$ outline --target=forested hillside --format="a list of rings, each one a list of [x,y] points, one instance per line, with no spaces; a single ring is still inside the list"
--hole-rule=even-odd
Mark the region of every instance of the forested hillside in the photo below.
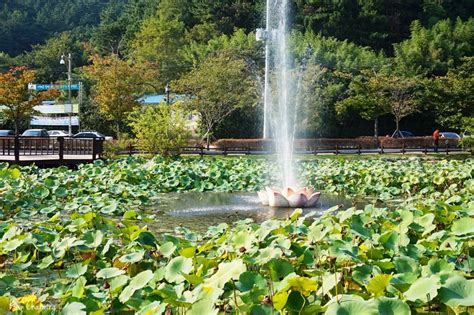
[[[229,78],[235,85],[252,79],[256,87],[253,97],[257,101],[244,104],[239,100],[232,100],[235,107],[224,119],[215,124],[212,133],[214,137],[257,137],[261,128],[261,84],[263,68],[263,45],[255,40],[254,29],[264,26],[265,1],[235,0],[54,0],[4,0],[0,8],[0,69],[23,65],[36,70],[37,81],[54,82],[65,78],[64,68],[58,67],[58,57],[67,51],[73,54],[74,79],[84,82],[87,90],[82,113],[86,126],[92,129],[106,128],[104,123],[110,115],[101,103],[97,85],[98,75],[120,65],[124,70],[119,81],[140,82],[128,92],[138,96],[147,93],[162,93],[166,84],[170,84],[173,92],[186,93],[197,88],[206,100],[217,95],[226,96],[234,90],[221,84],[218,71],[237,74],[236,69],[205,69],[239,64],[242,77]],[[459,130],[465,129],[466,117],[474,116],[472,67],[474,52],[474,0],[295,0],[292,4],[292,31],[291,41],[297,67],[304,63],[305,72],[302,78],[303,111],[306,118],[301,124],[301,136],[352,136],[373,134],[372,123],[380,121],[380,133],[392,132],[397,122],[418,134],[425,134],[437,126]],[[399,102],[394,86],[410,92],[409,107],[402,117],[395,118],[393,104]],[[216,81],[209,90],[189,84],[213,76]],[[459,86],[464,88],[446,90],[446,85]],[[384,99],[378,98],[382,90]]]

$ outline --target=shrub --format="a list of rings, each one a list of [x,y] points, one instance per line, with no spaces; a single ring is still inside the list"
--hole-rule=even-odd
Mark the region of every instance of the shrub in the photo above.
[[[184,114],[179,110],[173,110],[165,104],[161,104],[157,107],[143,107],[133,112],[130,116],[130,125],[136,137],[136,144],[139,149],[148,153],[154,154],[169,155],[179,154],[180,148],[186,145],[191,134],[186,124],[186,120]]]
[[[134,140],[130,138],[130,136],[129,135],[125,133],[121,133],[118,137],[118,139],[116,139],[108,141],[104,141],[103,150],[103,157],[107,159],[112,159],[116,158],[120,155],[123,154],[128,151],[130,145],[133,145]]]

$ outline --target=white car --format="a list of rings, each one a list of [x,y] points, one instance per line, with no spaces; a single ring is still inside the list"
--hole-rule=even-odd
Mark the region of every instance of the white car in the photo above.
[[[48,133],[50,137],[69,137],[69,134],[62,130],[49,130]]]

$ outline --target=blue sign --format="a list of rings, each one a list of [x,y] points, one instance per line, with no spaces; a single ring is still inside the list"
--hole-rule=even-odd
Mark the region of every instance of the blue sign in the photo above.
[[[76,91],[80,90],[80,85],[79,83],[75,83],[70,85],[68,84],[29,84],[28,87],[29,90],[45,91],[48,90],[69,90],[69,88]]]

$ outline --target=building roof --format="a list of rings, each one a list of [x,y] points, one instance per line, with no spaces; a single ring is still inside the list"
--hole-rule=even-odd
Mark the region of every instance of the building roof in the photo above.
[[[138,101],[146,105],[154,105],[159,104],[162,102],[166,102],[166,95],[164,94],[148,94],[139,98]],[[181,100],[186,96],[184,95],[179,95],[173,94],[169,97],[171,98],[171,103],[175,103],[176,101]]]
[[[165,102],[166,96],[163,94],[148,94],[150,95],[145,95],[139,98],[139,102],[143,103],[144,104],[160,104],[161,102]]]

